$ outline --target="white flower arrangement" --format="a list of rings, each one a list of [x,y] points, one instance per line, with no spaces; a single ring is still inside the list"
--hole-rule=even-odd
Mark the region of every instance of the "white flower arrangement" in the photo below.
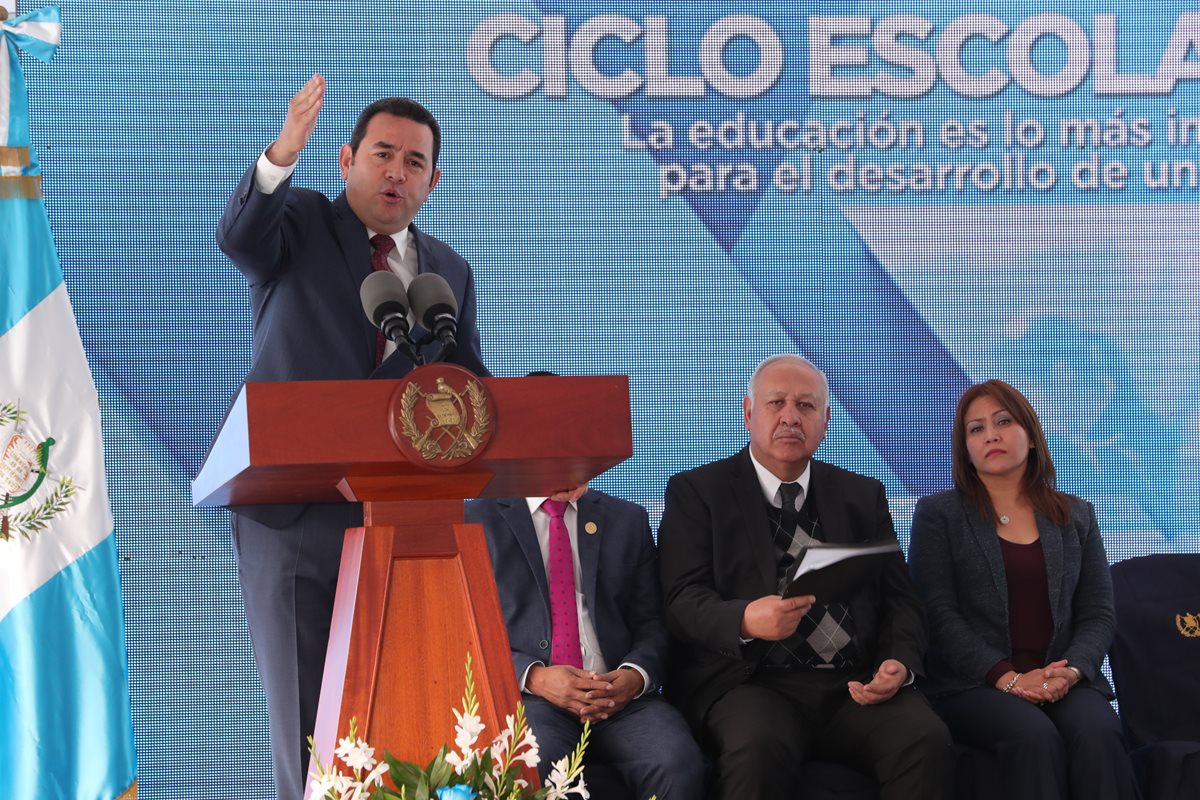
[[[311,760],[312,797],[324,800],[543,800],[589,800],[590,796],[583,778],[583,759],[590,733],[590,725],[586,722],[575,751],[556,762],[544,786],[533,790],[520,775],[522,767],[536,768],[540,761],[537,739],[525,721],[523,705],[518,704],[515,715],[506,715],[506,726],[487,747],[475,747],[486,726],[480,720],[469,653],[466,662],[466,683],[461,710],[455,709],[455,752],[444,745],[425,769],[411,762],[400,762],[388,754],[382,762],[375,761],[375,749],[357,736],[357,720],[352,718],[348,736],[340,740],[334,756],[351,772],[343,772],[333,761],[326,768],[317,755],[313,738],[309,737]],[[385,775],[393,787],[384,787]]]
[[[312,786],[312,797],[328,800],[367,800],[375,796],[374,790],[383,786],[383,778],[389,768],[387,763],[377,762],[374,757],[375,750],[357,736],[357,720],[351,719],[349,729],[349,735],[339,740],[334,756],[351,770],[351,774],[343,774],[332,761],[327,769],[319,759],[312,737],[309,737]]]

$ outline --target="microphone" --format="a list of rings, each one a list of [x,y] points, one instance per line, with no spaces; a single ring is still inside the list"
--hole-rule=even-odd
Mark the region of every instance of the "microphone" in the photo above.
[[[360,300],[365,313],[374,326],[380,329],[386,338],[394,342],[416,365],[420,365],[421,361],[412,344],[408,319],[408,298],[402,280],[391,271],[376,271],[367,276],[360,286]]]
[[[442,344],[434,361],[444,361],[452,357],[456,349],[457,316],[458,306],[452,290],[446,280],[436,273],[423,273],[416,276],[408,288],[408,296],[414,315]]]

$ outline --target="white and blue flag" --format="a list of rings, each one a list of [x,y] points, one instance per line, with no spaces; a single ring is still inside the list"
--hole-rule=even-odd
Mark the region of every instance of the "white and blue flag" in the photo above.
[[[0,308],[0,797],[87,800],[136,798],[136,772],[122,601],[112,515],[107,497],[97,397],[69,299],[42,198],[40,168],[30,144],[28,97],[18,51],[48,63],[61,37],[59,9],[46,7],[0,24]]]

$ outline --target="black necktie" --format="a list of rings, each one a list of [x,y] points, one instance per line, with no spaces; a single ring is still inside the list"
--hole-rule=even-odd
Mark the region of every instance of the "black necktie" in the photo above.
[[[797,502],[802,490],[800,484],[793,482],[781,483],[779,490],[782,502],[781,515],[781,522],[776,541],[776,546],[786,555],[791,547],[800,520]]]

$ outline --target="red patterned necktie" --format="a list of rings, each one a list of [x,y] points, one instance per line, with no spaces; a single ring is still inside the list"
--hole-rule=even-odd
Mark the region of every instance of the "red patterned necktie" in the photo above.
[[[551,663],[583,668],[578,622],[574,562],[569,535],[564,518],[567,502],[547,499],[541,505],[549,516],[549,585],[552,628]]]
[[[382,234],[376,234],[369,239],[373,249],[371,257],[371,264],[373,272],[384,271],[391,271],[388,261],[388,256],[395,246],[394,239],[390,236]],[[386,342],[384,335],[381,329],[377,331],[375,367],[377,367],[382,363]]]

